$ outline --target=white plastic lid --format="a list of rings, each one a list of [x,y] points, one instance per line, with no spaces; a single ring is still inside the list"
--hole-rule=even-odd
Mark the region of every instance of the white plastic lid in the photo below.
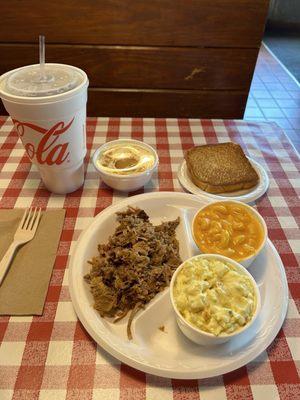
[[[18,69],[7,77],[4,87],[5,92],[9,94],[25,97],[40,97],[51,96],[67,92],[79,86],[84,80],[83,75],[78,71],[72,67],[68,67],[67,65],[60,65],[46,64],[44,70],[44,76],[41,75],[41,70],[39,65],[33,65]]]

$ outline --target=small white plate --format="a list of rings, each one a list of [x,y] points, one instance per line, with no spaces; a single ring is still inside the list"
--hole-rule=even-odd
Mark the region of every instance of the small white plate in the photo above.
[[[171,305],[168,289],[158,295],[134,318],[132,326],[133,340],[128,341],[126,331],[127,319],[114,324],[100,317],[96,310],[92,307],[93,301],[88,285],[83,278],[90,268],[86,261],[97,254],[97,244],[106,242],[117,226],[115,213],[126,209],[128,205],[140,207],[145,210],[154,225],[180,216],[181,221],[176,231],[176,235],[179,241],[181,258],[184,260],[199,253],[191,237],[190,225],[194,215],[201,206],[209,203],[209,199],[184,193],[164,192],[157,192],[134,196],[107,208],[95,217],[94,221],[81,235],[72,254],[69,275],[69,284],[72,302],[79,319],[96,342],[113,356],[125,363],[142,371],[163,377],[187,379],[212,377],[232,371],[246,364],[255,358],[274,340],[285,318],[288,302],[288,288],[284,269],[280,257],[269,239],[265,248],[249,269],[259,287],[262,306],[260,314],[250,330],[226,343],[212,348],[197,345],[190,341],[182,334],[177,326],[174,312]],[[165,333],[158,328],[163,325]]]
[[[248,189],[241,190],[233,192],[214,194],[209,193],[202,190],[194,184],[190,177],[185,159],[180,165],[177,174],[180,183],[186,190],[196,195],[200,195],[212,199],[217,200],[221,200],[230,199],[244,202],[245,203],[249,203],[254,201],[261,197],[267,190],[269,185],[269,179],[267,173],[263,167],[259,163],[252,159],[248,157],[248,159],[257,173],[259,177],[259,183],[255,187]]]

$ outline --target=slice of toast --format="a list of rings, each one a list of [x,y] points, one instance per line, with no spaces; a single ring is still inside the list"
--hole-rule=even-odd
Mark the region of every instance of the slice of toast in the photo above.
[[[185,158],[190,176],[195,185],[206,192],[215,193],[232,192],[253,187],[258,183],[259,179],[258,175],[245,155],[240,145],[231,142],[205,145],[193,147],[186,152]]]

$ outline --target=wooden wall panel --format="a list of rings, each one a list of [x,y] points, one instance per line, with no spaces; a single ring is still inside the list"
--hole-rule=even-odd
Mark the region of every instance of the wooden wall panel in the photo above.
[[[80,67],[87,73],[92,87],[122,88],[143,88],[186,89],[196,90],[203,89],[222,89],[248,90],[257,55],[257,49],[176,48],[162,47],[140,47],[92,46],[48,45],[46,53],[47,61],[70,64]],[[38,45],[22,45],[0,44],[0,54],[6,55],[0,61],[0,75],[9,70],[38,61]]]
[[[186,118],[190,117],[197,118],[233,118],[237,119],[242,118],[247,99],[247,92],[235,91],[205,91],[173,90],[144,90],[122,89],[100,89],[90,88],[88,94],[87,115],[98,117],[153,117]],[[1,101],[0,102],[0,115],[5,115],[7,114]]]
[[[46,34],[47,42],[58,43],[136,45],[184,46],[237,47],[258,47],[262,36],[269,0],[114,0],[53,0],[49,1],[33,0],[10,0],[1,2],[0,42],[36,42],[39,34]]]
[[[38,0],[9,0],[1,3],[0,43],[0,74],[17,67],[38,62],[38,34],[46,35],[46,61],[65,63],[78,66],[86,71],[90,80],[88,115],[99,116],[199,117],[204,118],[242,118],[265,22],[269,0],[76,0],[53,0],[45,2]],[[0,105],[0,113],[4,113],[4,108]]]
[[[90,89],[88,100],[88,115],[93,116],[156,117],[182,117],[207,118],[239,118],[243,118],[244,109],[247,99],[247,92],[231,91],[212,91],[164,90],[136,90]]]

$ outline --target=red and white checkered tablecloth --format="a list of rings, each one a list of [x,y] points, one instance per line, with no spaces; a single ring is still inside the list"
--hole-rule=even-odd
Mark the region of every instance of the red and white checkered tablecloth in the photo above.
[[[45,304],[44,314],[40,317],[0,317],[0,400],[21,399],[59,400],[64,399],[138,400],[199,399],[203,400],[240,399],[271,400],[280,399],[300,399],[300,319],[299,315],[300,301],[300,207],[299,196],[300,190],[299,157],[280,128],[274,124],[256,124],[243,121],[109,118],[89,119],[87,125],[87,171],[84,187],[68,196],[60,196],[49,193],[42,185],[37,171],[31,165],[13,128],[11,120],[3,117],[0,121],[0,208],[39,206],[47,209],[64,207],[66,211],[64,227]],[[94,216],[110,205],[127,196],[110,190],[102,184],[90,161],[90,155],[101,143],[120,137],[130,137],[143,140],[157,149],[160,160],[158,172],[146,188],[132,194],[155,191],[183,191],[176,176],[178,166],[183,157],[183,151],[194,145],[232,140],[240,143],[248,154],[264,166],[270,176],[270,187],[267,193],[257,201],[257,208],[267,222],[270,237],[279,252],[285,266],[290,292],[287,318],[277,337],[268,349],[252,362],[236,371],[211,379],[183,381],[161,378],[145,374],[122,364],[98,347],[82,327],[73,310],[68,289],[68,260],[81,230],[90,224]]]

